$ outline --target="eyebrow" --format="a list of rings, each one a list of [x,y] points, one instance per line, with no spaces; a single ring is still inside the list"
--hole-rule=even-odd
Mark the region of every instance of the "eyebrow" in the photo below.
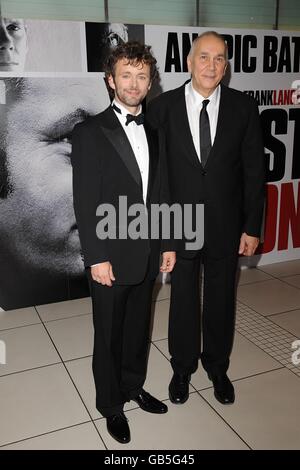
[[[55,121],[54,124],[51,124],[46,127],[45,132],[54,134],[58,135],[64,133],[65,131],[66,126],[74,124],[74,125],[79,122],[83,121],[89,117],[91,115],[87,111],[81,108],[78,108],[73,111],[69,113],[67,113]]]
[[[8,18],[4,18],[4,20],[8,23],[24,24],[24,21],[21,19]]]
[[[206,55],[212,55],[208,52],[206,51],[200,51],[199,54]],[[225,53],[220,53],[215,56],[217,57],[224,57],[225,55]]]

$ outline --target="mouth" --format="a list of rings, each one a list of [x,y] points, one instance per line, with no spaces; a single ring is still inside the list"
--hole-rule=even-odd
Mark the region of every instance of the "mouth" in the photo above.
[[[137,91],[131,90],[126,91],[129,92],[127,93],[134,96],[139,95],[139,92]]]
[[[15,62],[0,62],[0,66],[12,66],[10,65],[18,66],[19,64]]]

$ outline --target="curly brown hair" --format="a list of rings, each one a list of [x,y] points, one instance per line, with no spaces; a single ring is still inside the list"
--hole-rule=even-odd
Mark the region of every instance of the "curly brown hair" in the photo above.
[[[104,70],[106,78],[111,75],[113,78],[115,75],[115,68],[116,64],[119,60],[126,59],[128,60],[128,64],[133,65],[146,64],[150,66],[150,78],[152,82],[157,75],[157,68],[156,64],[157,62],[151,51],[151,46],[144,45],[136,41],[132,41],[118,45],[117,47],[113,49],[105,61],[104,66]]]

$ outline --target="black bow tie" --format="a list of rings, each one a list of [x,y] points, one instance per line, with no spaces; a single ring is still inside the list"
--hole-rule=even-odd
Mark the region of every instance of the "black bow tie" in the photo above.
[[[126,122],[125,125],[131,124],[129,123],[133,121],[138,125],[140,125],[144,123],[144,115],[145,114],[141,113],[138,115],[127,114],[126,118]]]
[[[126,117],[126,122],[125,124],[126,126],[131,123],[129,122],[135,121],[137,125],[140,125],[144,123],[144,114],[142,113],[141,113],[138,115],[127,114]],[[114,104],[112,106],[118,113],[122,114],[121,110]]]

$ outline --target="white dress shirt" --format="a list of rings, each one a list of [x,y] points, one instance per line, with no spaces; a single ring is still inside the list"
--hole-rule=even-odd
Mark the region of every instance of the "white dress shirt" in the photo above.
[[[138,125],[133,121],[126,125],[125,126],[127,114],[130,114],[128,110],[118,102],[117,103],[114,99],[113,104],[120,109],[121,113],[120,113],[115,110],[114,111],[120,122],[126,134],[131,146],[137,162],[141,175],[143,191],[143,197],[144,203],[146,206],[146,201],[148,185],[149,171],[149,152],[147,139],[145,131],[143,125]],[[141,105],[139,111],[137,115],[141,113]]]
[[[192,85],[192,81],[191,81],[185,85],[185,98],[189,123],[194,145],[199,159],[201,162],[200,147],[199,122],[201,109],[203,100],[210,99],[206,109],[208,113],[210,124],[211,141],[213,146],[216,133],[221,91],[220,84],[208,98],[206,98],[201,95],[194,89]]]

